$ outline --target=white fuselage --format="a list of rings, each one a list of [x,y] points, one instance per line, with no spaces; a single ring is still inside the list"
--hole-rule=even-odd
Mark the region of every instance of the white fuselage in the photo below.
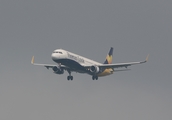
[[[78,63],[83,66],[98,65],[102,65],[102,64],[92,60],[79,55],[73,53],[62,49],[57,49],[56,51],[55,49],[51,56],[53,61],[54,61],[58,63],[60,63],[60,60],[72,60]]]

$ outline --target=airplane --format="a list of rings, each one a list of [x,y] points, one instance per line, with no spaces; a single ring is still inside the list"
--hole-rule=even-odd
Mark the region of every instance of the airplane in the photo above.
[[[123,71],[128,70],[127,67],[133,65],[145,63],[148,61],[149,53],[148,55],[144,61],[135,62],[121,63],[112,64],[113,48],[114,47],[111,47],[108,54],[107,55],[106,59],[103,64],[92,60],[87,58],[62,49],[55,49],[51,55],[52,59],[55,63],[58,63],[55,65],[47,64],[43,64],[35,63],[34,60],[34,55],[31,60],[31,64],[35,65],[42,66],[46,67],[47,69],[51,68],[55,74],[63,74],[65,70],[66,71],[68,72],[69,76],[67,76],[67,80],[73,80],[73,75],[72,77],[71,72],[84,73],[86,73],[92,76],[92,80],[98,80],[98,77],[102,77],[105,76],[110,75],[117,71]],[[123,70],[115,70],[115,68],[127,68]]]

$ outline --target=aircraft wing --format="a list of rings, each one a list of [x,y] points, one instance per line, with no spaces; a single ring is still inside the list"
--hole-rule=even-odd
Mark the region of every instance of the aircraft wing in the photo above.
[[[44,64],[34,63],[34,57],[33,55],[31,62],[31,64],[35,65],[42,66],[46,67],[47,69],[52,68],[58,66],[58,65],[47,64]],[[62,69],[63,68],[66,69],[67,67],[63,65],[59,65]]]
[[[129,66],[139,64],[146,63],[148,60],[149,55],[147,56],[145,61],[133,62],[123,63],[109,64],[105,64],[99,65],[97,66],[103,69],[114,68],[119,68],[123,67],[127,68]],[[85,68],[89,68],[92,66],[85,66]]]
[[[98,66],[105,69],[108,68],[118,68],[123,67],[127,68],[129,66],[139,64],[146,63],[148,60],[149,54],[146,58],[146,60],[144,61],[135,62],[123,63],[109,64],[105,64]]]

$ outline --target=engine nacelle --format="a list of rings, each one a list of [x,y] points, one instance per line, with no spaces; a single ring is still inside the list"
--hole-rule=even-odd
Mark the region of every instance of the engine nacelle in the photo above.
[[[97,66],[91,66],[90,71],[93,73],[98,73],[99,71],[99,67]]]
[[[54,73],[59,74],[63,74],[64,72],[64,70],[56,66],[55,66],[51,69],[53,69]]]

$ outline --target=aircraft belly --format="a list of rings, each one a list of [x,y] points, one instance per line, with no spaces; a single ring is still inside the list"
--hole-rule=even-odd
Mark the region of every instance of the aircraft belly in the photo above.
[[[57,63],[61,63],[61,64],[66,66],[69,67],[70,70],[73,71],[80,73],[86,73],[90,75],[93,75],[95,73],[92,73],[88,70],[87,70],[81,65],[77,62],[73,60],[69,59],[59,59],[57,60],[53,60]],[[97,76],[101,77],[102,76],[106,76],[112,74],[113,74],[113,70],[110,68],[108,69],[106,69],[102,72],[97,74]]]
[[[57,63],[61,63],[61,64],[66,66],[70,68],[71,71],[75,71],[81,73],[85,73],[85,71],[86,71],[84,67],[82,66],[77,62],[73,60],[69,59],[61,59],[54,61]]]
[[[110,75],[113,74],[113,70],[110,68],[108,69],[106,69],[102,72],[98,74],[99,77],[104,76]]]

